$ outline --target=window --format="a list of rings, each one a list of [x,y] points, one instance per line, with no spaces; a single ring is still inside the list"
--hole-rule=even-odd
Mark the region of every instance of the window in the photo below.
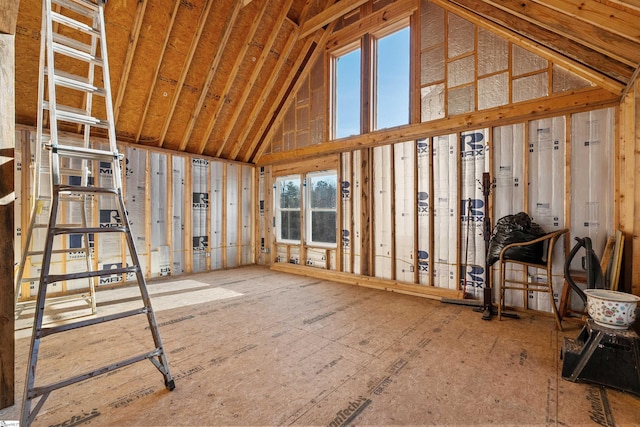
[[[365,132],[408,124],[410,120],[410,33],[409,20],[405,19],[387,27],[383,30],[364,35],[361,39],[332,53],[331,71],[332,83],[331,87],[332,139],[347,137]],[[363,68],[363,64],[372,64]]]
[[[356,47],[352,47],[350,51],[334,58],[335,105],[333,118],[335,138],[340,138],[361,134],[361,116],[360,112],[361,108],[361,74],[360,70],[361,66],[361,50],[358,44]]]
[[[336,244],[337,215],[336,208],[337,182],[337,176],[334,171],[333,173],[321,173],[308,175],[309,202],[308,207],[308,239],[309,243]]]
[[[280,243],[298,244],[302,241],[309,245],[330,246],[336,246],[337,226],[337,171],[312,172],[305,176],[293,175],[277,178],[274,191],[275,205],[275,219],[276,241]],[[301,227],[303,219],[305,224],[304,238],[302,238]],[[305,182],[304,191],[301,191],[301,182]]]
[[[409,124],[410,54],[409,56],[410,37],[409,26],[374,40],[374,47],[376,66],[374,75],[375,89],[374,93],[375,119],[373,126],[375,130]]]
[[[292,242],[299,242],[301,237],[300,222],[301,218],[300,213],[301,204],[300,177],[298,176],[281,177],[276,180],[276,219],[277,241]]]

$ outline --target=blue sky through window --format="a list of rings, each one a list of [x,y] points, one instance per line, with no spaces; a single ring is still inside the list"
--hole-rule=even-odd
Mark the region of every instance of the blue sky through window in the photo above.
[[[360,95],[361,91],[360,78],[361,49],[358,49],[341,56],[336,59],[336,91],[335,138],[347,137],[353,135],[359,135],[361,131],[360,121],[361,99]]]
[[[410,32],[408,27],[379,39],[377,43],[377,84],[376,93],[377,97],[375,129],[382,129],[402,125],[409,123],[409,102],[410,74],[409,70],[410,64],[409,48],[410,44]]]

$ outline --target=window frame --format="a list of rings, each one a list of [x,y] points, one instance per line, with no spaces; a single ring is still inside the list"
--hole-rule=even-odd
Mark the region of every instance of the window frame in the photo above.
[[[275,218],[274,219],[275,239],[276,243],[287,244],[299,244],[302,242],[303,234],[302,226],[300,226],[300,239],[296,240],[292,239],[286,239],[282,238],[282,222],[281,211],[292,212],[298,211],[300,225],[302,225],[303,216],[302,218],[304,202],[304,184],[303,177],[299,174],[291,175],[276,177],[274,184],[275,188],[274,195]],[[294,180],[298,180],[300,189],[299,194],[300,202],[298,208],[281,208],[281,188],[280,183],[286,181],[292,181]]]
[[[338,212],[339,180],[337,170],[326,170],[324,171],[312,172],[305,175],[305,189],[307,203],[305,203],[305,215],[304,219],[305,231],[305,244],[316,247],[329,248],[336,248],[338,239]],[[312,200],[311,194],[312,190],[311,179],[315,177],[326,177],[335,177],[336,186],[335,191],[335,205],[333,209],[329,208],[315,208],[311,206]],[[313,229],[312,212],[334,212],[336,220],[335,225],[335,242],[328,242],[314,241],[312,231]]]
[[[360,34],[357,39],[344,44],[328,52],[329,70],[329,92],[327,98],[330,121],[328,125],[329,135],[329,140],[337,140],[350,137],[346,136],[336,137],[337,116],[337,86],[336,77],[337,67],[336,63],[338,58],[360,48],[361,53],[360,70],[360,131],[359,136],[372,132],[397,127],[410,125],[414,119],[412,112],[413,100],[412,89],[415,85],[415,61],[413,53],[414,49],[411,43],[415,26],[411,21],[411,16],[404,16],[389,24],[385,23],[383,27],[373,28]],[[377,107],[378,103],[377,96],[377,42],[381,39],[406,28],[409,30],[409,65],[408,88],[407,123],[383,128],[377,130]]]

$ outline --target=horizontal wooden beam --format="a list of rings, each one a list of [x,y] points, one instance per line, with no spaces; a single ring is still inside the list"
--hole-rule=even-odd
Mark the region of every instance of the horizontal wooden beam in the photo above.
[[[275,164],[330,154],[351,151],[368,147],[378,146],[430,137],[445,135],[468,130],[509,124],[587,110],[600,107],[615,106],[619,104],[621,97],[601,88],[591,88],[586,90],[574,91],[547,98],[529,101],[447,118],[392,128],[361,135],[343,138],[291,151],[275,153],[262,156],[255,162],[259,165]]]
[[[462,299],[463,296],[461,291],[430,286],[410,284],[398,281],[335,271],[281,262],[272,264],[271,270],[294,274],[347,284],[371,288],[440,300],[444,298],[451,299]]]
[[[299,38],[304,38],[317,30],[341,17],[369,1],[370,0],[342,0],[307,20],[301,24]]]

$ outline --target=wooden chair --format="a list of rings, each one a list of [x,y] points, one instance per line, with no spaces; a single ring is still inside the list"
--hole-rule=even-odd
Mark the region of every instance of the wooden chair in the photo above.
[[[500,265],[500,287],[498,309],[498,319],[501,320],[504,308],[505,290],[518,290],[523,292],[523,298],[524,308],[527,308],[528,291],[543,292],[548,292],[551,305],[558,329],[562,331],[562,326],[553,295],[552,280],[552,271],[553,251],[556,243],[562,235],[568,232],[568,228],[548,233],[532,241],[508,244],[501,250],[499,259]],[[539,244],[546,243],[547,245],[546,257],[540,263],[528,262],[507,258],[509,249]],[[525,271],[520,280],[506,278],[507,263],[515,264],[523,266]],[[547,279],[546,283],[533,282],[528,280],[528,268],[535,268],[545,270]]]

